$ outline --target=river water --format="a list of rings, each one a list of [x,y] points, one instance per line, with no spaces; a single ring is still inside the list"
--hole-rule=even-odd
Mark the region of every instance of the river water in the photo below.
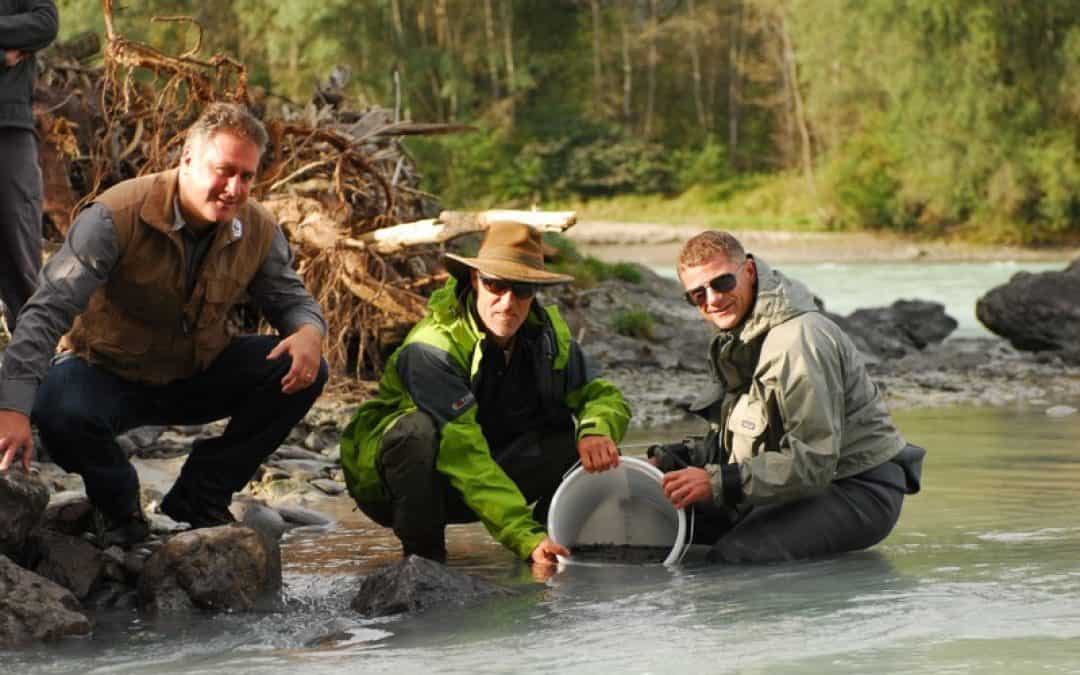
[[[922,494],[909,498],[894,534],[871,551],[818,561],[760,566],[707,566],[696,547],[682,566],[567,566],[542,583],[476,525],[449,528],[451,566],[518,589],[519,596],[469,609],[407,618],[361,620],[348,607],[360,576],[398,558],[397,541],[350,510],[347,500],[335,501],[339,522],[327,530],[296,529],[284,539],[286,607],[281,613],[155,618],[127,612],[98,615],[95,636],[0,654],[0,673],[274,673],[617,673],[756,672],[779,673],[1029,673],[1080,673],[1080,414],[1050,418],[1042,408],[951,408],[898,411],[894,420],[910,440],[928,449]],[[806,280],[839,312],[908,297],[946,299],[971,285],[980,293],[1017,270],[996,263],[917,272],[911,264],[857,270],[827,265],[783,265],[782,269]],[[627,442],[675,439],[694,429],[640,431]],[[860,297],[837,292],[843,283]]]
[[[451,566],[519,589],[522,595],[470,609],[406,619],[362,620],[347,609],[359,576],[397,558],[397,546],[390,536],[342,508],[341,523],[327,531],[293,531],[284,543],[288,606],[284,613],[157,619],[125,613],[101,616],[94,638],[0,654],[4,673],[272,673],[409,672],[468,673],[564,672],[581,673],[777,672],[804,673],[1080,672],[1080,451],[1080,414],[1053,418],[1036,409],[950,408],[900,411],[895,419],[908,438],[928,448],[924,492],[909,499],[895,533],[871,551],[818,561],[760,566],[706,566],[696,547],[682,567],[638,566],[566,567],[542,584],[476,526],[454,526],[450,532]],[[672,429],[649,438],[678,438],[686,429]]]

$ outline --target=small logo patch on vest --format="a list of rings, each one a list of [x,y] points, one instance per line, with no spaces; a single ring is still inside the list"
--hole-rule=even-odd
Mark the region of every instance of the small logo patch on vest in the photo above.
[[[243,233],[243,227],[242,222],[238,219],[234,218],[232,222],[232,238],[237,239],[241,238]]]
[[[451,409],[455,412],[461,411],[475,400],[471,392],[451,403]]]

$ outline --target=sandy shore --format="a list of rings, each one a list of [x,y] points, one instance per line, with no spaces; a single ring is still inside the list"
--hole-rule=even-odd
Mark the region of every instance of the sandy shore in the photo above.
[[[994,261],[998,260],[1037,261],[1071,260],[1080,257],[1080,248],[1027,248],[1000,246],[981,246],[963,242],[910,240],[893,235],[866,232],[848,233],[799,232],[750,230],[731,230],[750,252],[761,256],[771,262],[891,262],[924,260],[937,261]],[[607,261],[626,261],[649,265],[673,265],[682,243],[705,228],[655,223],[624,223],[605,221],[580,221],[566,233],[586,253]]]

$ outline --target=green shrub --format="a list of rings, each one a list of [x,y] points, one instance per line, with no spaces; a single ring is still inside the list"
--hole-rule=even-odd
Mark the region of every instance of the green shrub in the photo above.
[[[551,269],[557,272],[574,276],[574,285],[579,288],[591,288],[605,280],[616,279],[632,283],[640,283],[642,279],[640,270],[631,263],[607,263],[592,256],[583,256],[577,249],[572,240],[561,234],[545,233],[544,242],[556,249],[556,253],[550,265]]]
[[[620,335],[639,339],[654,340],[654,317],[647,311],[640,308],[631,309],[621,310],[614,315],[612,328]]]

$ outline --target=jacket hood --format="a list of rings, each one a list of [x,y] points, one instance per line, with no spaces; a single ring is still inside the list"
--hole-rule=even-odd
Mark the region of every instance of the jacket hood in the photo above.
[[[818,310],[813,295],[803,283],[787,277],[780,272],[772,268],[760,258],[754,258],[757,270],[757,285],[755,302],[752,310],[740,325],[729,332],[736,335],[741,342],[749,342],[766,333],[774,327],[805,313]]]

